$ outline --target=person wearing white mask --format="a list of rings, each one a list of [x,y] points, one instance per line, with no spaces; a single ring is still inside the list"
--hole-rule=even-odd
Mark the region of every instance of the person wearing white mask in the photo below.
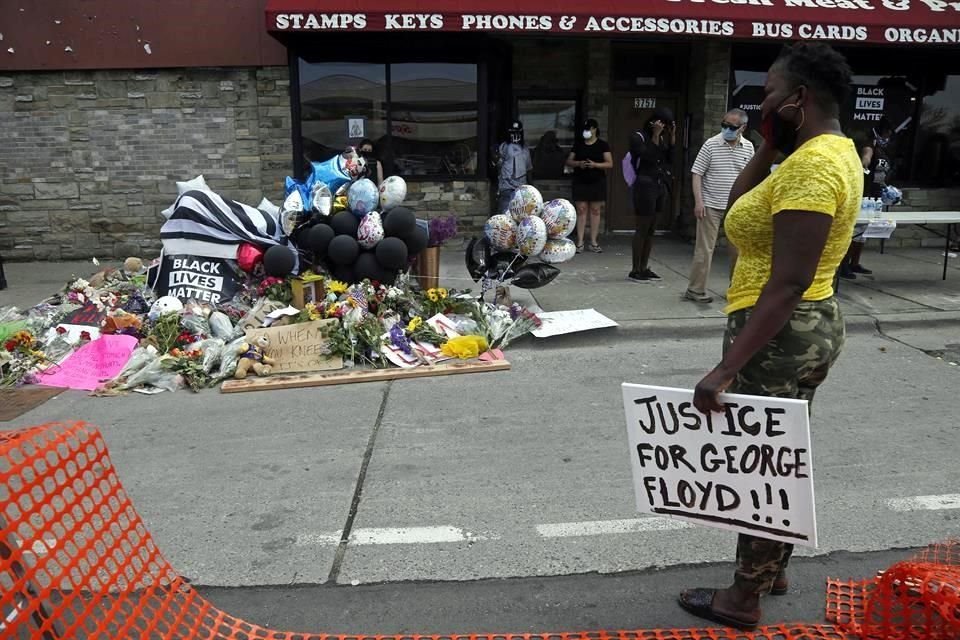
[[[720,126],[720,132],[707,140],[700,149],[691,169],[696,221],[696,243],[687,288],[684,294],[684,299],[702,303],[712,302],[713,298],[706,292],[707,282],[720,226],[728,208],[730,192],[736,179],[754,154],[754,145],[743,137],[748,121],[747,113],[740,109],[731,109],[724,117]]]
[[[590,250],[596,253],[603,252],[598,242],[598,235],[601,216],[607,193],[606,173],[614,166],[609,144],[605,141],[599,138],[598,122],[591,117],[585,121],[581,134],[582,138],[575,143],[566,161],[566,165],[574,169],[572,184],[572,194],[577,213],[576,240],[577,253],[582,253],[584,249],[584,238],[588,214],[590,222]]]

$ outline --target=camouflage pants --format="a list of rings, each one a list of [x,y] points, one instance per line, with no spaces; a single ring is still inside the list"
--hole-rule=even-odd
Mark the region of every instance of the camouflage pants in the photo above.
[[[746,364],[728,390],[733,393],[812,400],[817,388],[825,379],[830,368],[840,354],[845,338],[844,322],[838,304],[834,298],[821,301],[799,303],[784,328]],[[739,587],[757,594],[768,593],[778,573],[787,567],[794,545],[743,534],[738,537],[735,583]],[[751,309],[745,309],[730,314],[724,338],[724,353],[746,324]]]

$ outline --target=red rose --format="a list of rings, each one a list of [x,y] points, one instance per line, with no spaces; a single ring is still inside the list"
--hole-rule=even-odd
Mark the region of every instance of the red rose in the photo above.
[[[7,351],[10,352],[14,351],[17,347],[17,342],[14,340],[9,340],[5,342],[4,346]]]
[[[58,326],[56,329],[57,334],[62,335],[66,333],[67,333],[67,329],[62,326]]]

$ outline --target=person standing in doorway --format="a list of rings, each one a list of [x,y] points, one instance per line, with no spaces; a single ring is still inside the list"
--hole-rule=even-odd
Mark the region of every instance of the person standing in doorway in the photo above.
[[[731,109],[721,123],[721,131],[707,140],[700,149],[691,169],[696,221],[696,242],[685,299],[703,303],[712,302],[713,298],[706,291],[707,283],[719,229],[728,207],[728,199],[735,180],[754,154],[754,145],[742,136],[749,120],[746,112],[740,109]]]
[[[630,281],[641,282],[659,281],[661,277],[648,267],[656,224],[656,216],[666,190],[666,174],[675,142],[676,128],[673,114],[669,109],[657,108],[641,130],[637,130],[631,135],[629,156],[635,177],[631,190],[635,219],[635,231],[632,243],[632,268],[627,277]]]
[[[582,138],[576,142],[565,163],[574,169],[572,185],[572,194],[577,212],[576,241],[577,253],[582,253],[584,249],[584,238],[588,215],[590,226],[590,250],[596,253],[602,253],[598,240],[598,235],[602,211],[606,200],[607,187],[606,174],[613,166],[612,154],[608,143],[599,138],[599,126],[597,120],[590,118],[583,125]]]
[[[500,145],[498,151],[499,158],[498,207],[497,213],[505,213],[508,209],[514,194],[519,187],[528,184],[528,174],[532,171],[533,165],[529,150],[525,147],[523,127],[521,121],[513,121],[507,131],[507,140]]]
[[[377,156],[374,144],[372,140],[366,138],[361,141],[357,149],[359,153],[365,160],[368,166],[369,178],[376,181],[378,185],[382,183],[384,179],[384,173],[382,164]]]

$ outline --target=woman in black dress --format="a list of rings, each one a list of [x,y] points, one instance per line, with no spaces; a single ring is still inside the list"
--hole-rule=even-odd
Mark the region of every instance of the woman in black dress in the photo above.
[[[567,159],[566,164],[574,169],[572,187],[572,193],[577,212],[577,252],[582,253],[584,246],[584,237],[588,212],[590,219],[590,250],[597,253],[603,252],[598,243],[598,235],[601,215],[607,194],[606,174],[613,166],[612,155],[608,143],[599,138],[598,122],[591,117],[583,124],[582,139],[577,141]]]

